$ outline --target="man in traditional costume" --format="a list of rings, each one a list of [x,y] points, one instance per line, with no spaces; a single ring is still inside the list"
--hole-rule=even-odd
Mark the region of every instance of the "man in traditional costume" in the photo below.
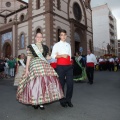
[[[94,54],[93,55],[89,49],[88,52],[86,64],[86,70],[88,79],[88,83],[91,84],[93,84],[94,74],[94,66],[95,66],[97,62],[96,58]]]
[[[109,71],[114,71],[114,60],[112,56],[109,58]]]
[[[52,58],[57,59],[57,71],[59,78],[60,82],[62,86],[63,92],[64,90],[65,82],[67,85],[67,90],[65,95],[66,95],[65,97],[60,100],[60,103],[62,107],[68,107],[66,106],[73,107],[73,104],[71,102],[73,91],[73,69],[71,63],[71,48],[70,44],[66,42],[67,34],[66,30],[60,30],[59,37],[60,37],[60,41],[53,46],[53,48],[51,56]]]

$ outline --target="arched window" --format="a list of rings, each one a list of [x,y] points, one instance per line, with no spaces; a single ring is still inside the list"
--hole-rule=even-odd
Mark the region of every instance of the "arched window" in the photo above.
[[[38,33],[41,33],[41,29],[39,27],[36,31],[36,35]]]
[[[36,9],[40,9],[40,0],[36,0]]]
[[[57,30],[58,38],[57,37],[59,43],[60,40],[60,36],[59,38],[60,34],[60,29]]]
[[[24,19],[24,17],[23,13],[20,17],[20,18],[21,23]]]
[[[20,39],[20,47],[21,49],[25,48],[25,35],[23,34],[21,34]]]
[[[57,0],[57,9],[60,10],[61,9],[60,5],[61,7],[60,3],[61,4],[60,0]]]
[[[73,5],[73,12],[76,20],[79,21],[81,20],[82,16],[82,12],[80,6],[76,1]]]

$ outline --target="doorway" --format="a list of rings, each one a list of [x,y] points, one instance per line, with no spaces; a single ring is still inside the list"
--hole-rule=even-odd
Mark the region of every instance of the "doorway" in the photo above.
[[[79,52],[80,42],[76,41],[75,42],[75,52]]]
[[[75,46],[75,52],[79,52],[80,43],[81,41],[80,36],[78,32],[75,32],[74,34]]]
[[[8,57],[10,57],[12,53],[12,49],[10,44],[8,42],[6,43],[5,43],[3,47],[3,51],[4,57],[10,58]]]

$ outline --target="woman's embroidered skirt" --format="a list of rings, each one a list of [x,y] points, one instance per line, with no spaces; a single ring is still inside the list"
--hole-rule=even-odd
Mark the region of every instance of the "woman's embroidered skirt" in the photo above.
[[[60,99],[64,97],[62,89],[58,79],[58,76],[54,69],[47,63],[42,60],[40,60],[37,56],[30,61],[29,71],[29,75],[27,77],[23,76],[22,76],[18,86],[17,95],[17,97],[18,101],[24,104],[28,104],[35,105],[43,104],[55,101]]]

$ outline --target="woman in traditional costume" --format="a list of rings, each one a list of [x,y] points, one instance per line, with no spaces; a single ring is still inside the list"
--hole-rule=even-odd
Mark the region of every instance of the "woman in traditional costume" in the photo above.
[[[52,102],[60,99],[64,97],[62,89],[58,79],[58,76],[54,69],[53,69],[47,61],[46,58],[47,55],[49,50],[47,46],[42,44],[42,35],[41,33],[37,33],[35,38],[36,42],[36,44],[32,44],[28,46],[27,54],[27,58],[25,74],[21,79],[19,83],[17,93],[17,97],[18,101],[24,104],[28,104],[32,105],[35,109],[38,109],[39,106],[43,111],[44,107],[43,104]]]
[[[80,56],[78,52],[76,52],[74,57],[72,57],[73,61],[73,76],[74,76],[73,80],[76,81],[81,81],[85,80],[87,76],[86,73],[85,67],[85,63],[82,58],[82,56]]]
[[[23,52],[20,56],[20,59],[18,59],[16,69],[15,79],[14,82],[14,86],[18,86],[18,84],[21,78],[25,71],[25,66],[26,62],[25,55]]]

